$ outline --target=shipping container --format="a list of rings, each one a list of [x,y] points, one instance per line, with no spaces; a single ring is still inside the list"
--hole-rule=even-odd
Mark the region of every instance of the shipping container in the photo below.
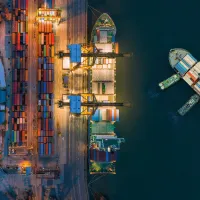
[[[189,69],[185,68],[185,65],[183,65],[179,62],[180,63],[177,63],[175,67],[178,72],[183,76],[187,71]]]

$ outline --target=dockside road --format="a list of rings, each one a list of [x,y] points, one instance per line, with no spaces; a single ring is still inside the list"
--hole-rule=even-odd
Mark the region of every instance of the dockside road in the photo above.
[[[58,139],[58,143],[60,158],[60,164],[65,166],[63,174],[65,187],[63,196],[64,195],[71,199],[83,200],[88,199],[87,186],[87,179],[85,178],[87,173],[87,169],[85,168],[85,164],[87,161],[85,152],[87,152],[87,118],[83,116],[77,117],[70,115],[68,107],[60,109],[55,104],[55,128],[59,122],[59,127],[62,135]],[[86,43],[87,41],[87,1],[83,0],[61,0],[56,0],[56,7],[62,8],[62,18],[61,22],[59,26],[55,27],[56,34],[55,41],[55,52],[62,50],[67,51],[67,44]],[[70,74],[71,79],[70,85],[71,91],[75,94],[82,93],[87,91],[87,80],[86,73],[82,70],[78,70],[73,72],[74,75]],[[55,101],[61,99],[63,94],[67,93],[66,89],[63,88],[62,81],[62,74],[70,72],[62,68],[63,64],[62,60],[56,58],[55,61],[55,89],[54,93],[55,97]]]

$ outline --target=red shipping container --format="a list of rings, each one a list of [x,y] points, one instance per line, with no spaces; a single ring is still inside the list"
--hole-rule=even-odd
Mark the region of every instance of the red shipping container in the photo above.
[[[45,154],[48,155],[48,144],[46,142],[45,147]]]
[[[20,0],[18,0],[18,9],[22,8],[21,7],[20,2]]]
[[[54,35],[55,34],[51,33],[51,44],[54,45]]]
[[[48,42],[50,46],[51,44],[51,33],[49,33],[48,36]]]
[[[28,11],[28,0],[26,0],[26,11]]]
[[[56,7],[55,6],[55,0],[52,0],[52,8]]]

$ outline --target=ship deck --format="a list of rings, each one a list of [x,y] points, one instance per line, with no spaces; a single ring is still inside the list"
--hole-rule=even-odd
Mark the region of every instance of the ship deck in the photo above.
[[[186,56],[189,52],[187,50],[179,48],[174,48],[176,49],[171,49],[169,53],[169,61],[172,68],[174,68],[176,64]]]

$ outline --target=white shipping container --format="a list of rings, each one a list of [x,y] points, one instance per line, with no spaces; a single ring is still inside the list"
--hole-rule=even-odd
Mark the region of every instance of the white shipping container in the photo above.
[[[103,69],[107,69],[108,68],[107,64],[103,64]]]
[[[196,72],[196,73],[200,74],[200,69],[196,67],[196,66],[195,64],[194,69]]]
[[[186,63],[190,65],[190,67],[193,66],[194,62],[191,61],[189,55],[187,54],[183,59]]]
[[[109,44],[95,44],[95,45],[97,49],[101,49],[102,54],[103,53],[112,52],[112,44],[108,43]]]
[[[188,55],[188,59],[194,64],[197,62],[194,60],[192,59],[194,58],[190,57],[189,53]]]
[[[180,62],[180,63],[183,67],[184,65],[184,67],[187,71],[189,68],[186,64],[181,61]]]
[[[195,66],[196,69],[200,70],[200,62],[198,62]]]
[[[200,94],[200,88],[196,85],[194,85],[194,89]]]
[[[187,74],[182,78],[191,86],[193,83],[193,82],[189,77]]]
[[[102,120],[106,120],[106,109],[101,109],[100,112],[101,112]]]

